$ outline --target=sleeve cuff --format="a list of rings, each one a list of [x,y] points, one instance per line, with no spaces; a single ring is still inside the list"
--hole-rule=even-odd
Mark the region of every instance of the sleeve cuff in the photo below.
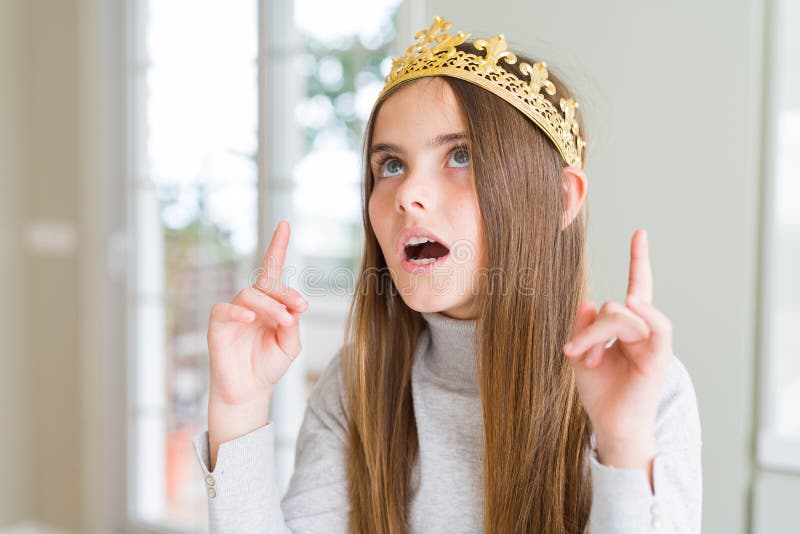
[[[207,429],[192,437],[192,443],[201,468],[208,497],[218,502],[236,499],[245,494],[263,494],[274,488],[274,435],[273,426],[269,423],[240,437],[220,444],[213,472],[208,469],[210,462],[210,454]]]
[[[655,457],[653,467],[655,495],[651,492],[648,476],[644,469],[627,469],[617,468],[600,463],[595,448],[590,453],[590,467],[592,478],[593,499],[590,517],[590,534],[624,534],[659,533],[664,532],[658,493],[661,465],[661,454]]]

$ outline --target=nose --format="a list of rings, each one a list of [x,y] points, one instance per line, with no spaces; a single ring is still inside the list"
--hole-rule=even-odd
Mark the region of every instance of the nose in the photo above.
[[[432,193],[429,182],[420,172],[409,172],[404,178],[401,184],[397,187],[395,195],[395,210],[400,213],[431,210],[432,204]]]

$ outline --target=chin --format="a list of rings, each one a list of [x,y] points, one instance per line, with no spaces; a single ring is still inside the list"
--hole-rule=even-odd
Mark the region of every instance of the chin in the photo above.
[[[451,295],[442,295],[424,294],[420,291],[409,294],[401,294],[401,297],[407,306],[417,312],[445,312],[450,313],[451,311],[457,314],[469,303],[459,301]]]
[[[452,274],[442,270],[433,275],[417,275],[409,274],[396,266],[391,266],[390,270],[395,287],[399,295],[408,307],[418,312],[447,312],[452,310],[456,313],[463,312],[470,304],[470,299],[468,294],[459,293],[457,289],[458,284]]]

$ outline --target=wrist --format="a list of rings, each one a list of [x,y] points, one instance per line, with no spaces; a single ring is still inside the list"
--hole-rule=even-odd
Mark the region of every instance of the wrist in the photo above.
[[[208,437],[210,453],[210,471],[214,470],[217,455],[220,444],[239,438],[267,424],[269,415],[269,403],[271,395],[260,397],[249,402],[232,405],[218,400],[215,395],[210,394],[208,409]]]
[[[597,454],[600,462],[605,465],[624,469],[643,468],[649,471],[652,466],[652,462],[659,451],[654,435],[650,434],[640,436],[621,438],[611,438],[600,435],[596,435]]]
[[[263,407],[268,406],[272,396],[272,391],[267,390],[246,400],[239,400],[233,403],[229,398],[227,401],[225,396],[216,392],[212,385],[209,392],[208,403],[209,408],[213,407],[223,411],[236,413],[262,409]]]

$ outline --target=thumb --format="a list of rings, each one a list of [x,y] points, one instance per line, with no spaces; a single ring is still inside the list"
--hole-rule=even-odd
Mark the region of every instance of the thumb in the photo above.
[[[584,330],[594,323],[598,315],[598,311],[595,304],[591,301],[585,301],[580,304],[576,313],[576,317],[573,324],[573,330],[571,336],[567,341],[569,342]],[[576,364],[583,359],[577,355],[571,356],[564,353],[576,373],[581,373],[584,371],[583,367]]]
[[[294,319],[290,325],[278,324],[276,334],[277,341],[283,351],[293,360],[297,357],[301,350],[301,346],[299,326],[300,318],[303,312],[291,310],[287,310]]]
[[[593,301],[585,301],[579,305],[573,325],[573,329],[570,338],[571,340],[573,338],[589,326],[594,323],[598,314],[598,311]]]

